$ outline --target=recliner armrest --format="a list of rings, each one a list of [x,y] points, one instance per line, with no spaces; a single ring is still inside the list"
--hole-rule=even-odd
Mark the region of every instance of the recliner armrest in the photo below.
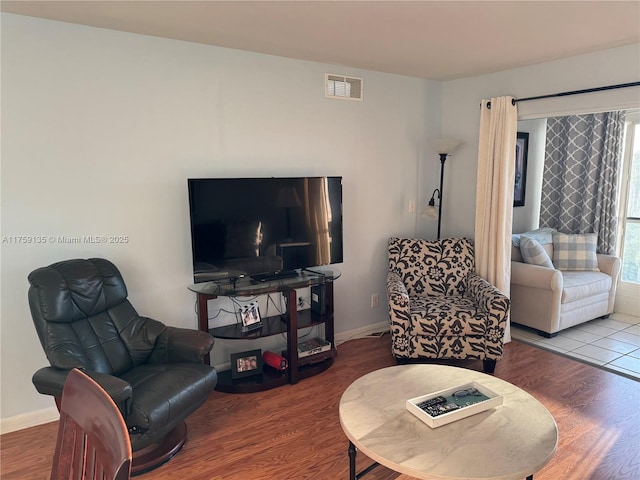
[[[549,290],[556,292],[562,292],[563,286],[563,277],[561,271],[550,268],[519,262],[511,261],[511,284],[534,288]]]
[[[207,333],[202,331],[168,326],[156,340],[156,344],[148,360],[149,363],[179,363],[183,362],[194,363],[202,363],[205,354],[209,353],[213,347],[214,341],[213,337]]]
[[[35,372],[32,377],[32,382],[39,393],[56,397],[61,398],[65,381],[70,370],[51,366],[47,367],[43,367]]]
[[[83,372],[89,376],[101,386],[113,400],[125,418],[130,413],[131,405],[131,400],[133,396],[133,388],[128,382],[118,377],[108,374],[92,371],[83,370]]]
[[[100,385],[114,401],[124,416],[129,413],[130,406],[133,393],[131,385],[127,382],[117,377],[107,374],[93,371],[81,370]],[[57,398],[61,398],[64,385],[68,375],[71,370],[51,366],[42,368],[35,372],[32,377],[32,381],[38,392],[42,394],[51,395]]]

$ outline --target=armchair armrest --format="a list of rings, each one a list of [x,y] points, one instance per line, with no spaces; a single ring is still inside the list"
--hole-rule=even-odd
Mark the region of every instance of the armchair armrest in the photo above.
[[[93,371],[81,370],[100,385],[114,401],[124,416],[128,414],[130,410],[130,399],[132,398],[133,392],[131,385],[127,382],[117,377],[107,374]],[[39,393],[53,396],[59,399],[61,398],[64,384],[71,369],[64,369],[50,366],[42,368],[35,372],[32,378],[33,383]]]
[[[506,295],[493,285],[476,273],[473,273],[467,276],[467,289],[465,295],[473,300],[476,305],[485,313],[489,315],[490,323],[489,328],[498,328],[503,332],[506,326],[506,322],[510,306],[510,300]]]
[[[541,289],[550,290],[557,293],[561,293],[563,288],[563,277],[560,271],[550,268],[519,262],[511,261],[511,284]]]
[[[612,277],[612,282],[615,284],[621,268],[621,259],[617,256],[601,254],[597,254],[598,265],[598,269],[603,273],[607,274]]]
[[[611,277],[612,286],[609,292],[609,299],[607,312],[611,314],[614,310],[618,278],[621,270],[622,264],[621,260],[619,257],[612,255],[598,254],[597,257],[599,270]]]
[[[389,300],[388,307],[390,321],[392,330],[396,329],[400,329],[404,331],[408,331],[410,326],[410,307],[409,296],[406,287],[403,283],[401,278],[397,273],[389,272],[387,276],[387,292]]]
[[[214,341],[213,337],[206,332],[184,328],[172,327],[167,327],[156,340],[156,344],[149,358],[149,363],[179,363],[183,362],[194,363],[202,363],[205,354],[209,353],[213,347]]]

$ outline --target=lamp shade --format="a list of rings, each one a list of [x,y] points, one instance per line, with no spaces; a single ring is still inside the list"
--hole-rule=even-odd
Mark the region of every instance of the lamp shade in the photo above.
[[[428,206],[426,207],[425,207],[422,213],[424,217],[434,220],[436,220],[439,218],[438,207],[434,206]]]
[[[453,153],[462,142],[461,140],[457,139],[435,139],[431,140],[430,144],[435,153],[440,154],[449,154]]]

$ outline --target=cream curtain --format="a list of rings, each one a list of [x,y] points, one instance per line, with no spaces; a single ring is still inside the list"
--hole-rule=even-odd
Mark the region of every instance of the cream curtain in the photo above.
[[[327,179],[323,177],[319,178],[306,178],[304,182],[304,193],[307,200],[305,203],[306,207],[306,220],[307,228],[315,240],[315,260],[317,265],[321,265],[328,264],[331,259],[331,238],[329,230],[329,225],[332,220],[329,200]]]
[[[508,296],[510,292],[511,248],[512,220],[514,190],[515,150],[517,131],[517,107],[512,103],[513,97],[498,97],[482,101],[481,108],[475,221],[475,260],[477,273],[491,283]],[[505,333],[505,341],[510,341],[510,330],[508,324]]]

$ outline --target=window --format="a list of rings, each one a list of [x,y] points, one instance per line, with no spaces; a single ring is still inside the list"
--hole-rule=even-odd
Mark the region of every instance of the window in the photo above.
[[[640,285],[640,121],[635,121],[629,125],[627,132],[628,139],[626,143],[625,162],[621,199],[622,239],[621,249],[622,265],[621,281]]]

